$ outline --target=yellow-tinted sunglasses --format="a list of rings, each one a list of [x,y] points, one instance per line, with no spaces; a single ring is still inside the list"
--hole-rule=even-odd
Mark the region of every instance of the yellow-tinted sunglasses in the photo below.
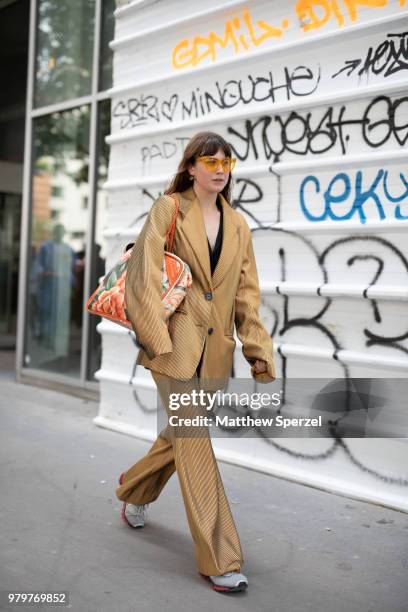
[[[227,157],[223,159],[219,159],[215,157],[207,156],[200,156],[196,159],[203,162],[207,170],[212,172],[217,171],[219,166],[220,166],[223,172],[229,172],[233,170],[236,162],[236,158],[229,158]]]

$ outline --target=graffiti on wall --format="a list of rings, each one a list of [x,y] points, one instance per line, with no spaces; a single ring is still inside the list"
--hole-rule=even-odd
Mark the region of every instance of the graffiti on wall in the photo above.
[[[227,111],[233,108],[240,107],[244,108],[254,104],[269,102],[273,103],[288,101],[313,94],[317,89],[321,75],[320,65],[311,66],[298,65],[293,68],[284,65],[280,73],[270,71],[266,74],[258,74],[250,73],[238,79],[230,78],[226,81],[216,80],[212,88],[205,90],[196,87],[187,95],[182,96],[177,93],[173,93],[162,99],[155,95],[142,93],[137,97],[132,96],[124,100],[121,99],[115,103],[112,113],[114,119],[119,119],[119,129],[123,130],[154,123],[159,124],[165,122],[183,121],[205,117],[220,111]]]
[[[287,62],[271,68],[259,69],[255,72],[248,71],[245,75],[241,69],[235,74],[232,68],[226,78],[219,77],[205,86],[183,87],[169,93],[167,87],[164,94],[149,92],[144,89],[139,94],[117,99],[113,106],[112,115],[119,130],[200,119],[223,113],[228,114],[232,110],[256,109],[257,105],[285,103],[318,95],[320,91],[326,90],[341,77],[347,79],[355,77],[353,82],[356,87],[362,87],[361,77],[372,78],[388,78],[408,71],[408,32],[388,33],[384,38],[369,47],[364,57],[348,59],[335,56],[339,67],[327,69],[316,57],[314,52],[303,64],[297,63],[291,64]]]
[[[355,108],[353,104],[332,105],[302,112],[294,111],[282,114],[266,115],[250,118],[238,124],[230,125],[227,129],[228,136],[234,144],[234,153],[239,161],[255,161],[276,162],[286,160],[288,156],[302,157],[330,153],[344,156],[351,153],[352,147],[360,152],[378,149],[386,144],[399,148],[404,147],[408,140],[408,96],[392,97],[382,95],[370,100]],[[143,168],[150,160],[169,159],[180,154],[180,147],[186,139],[165,140],[159,145],[155,143],[140,146]]]
[[[346,105],[322,107],[305,112],[294,111],[288,114],[255,117],[244,122],[244,128],[240,131],[233,126],[227,131],[238,139],[239,145],[235,147],[235,152],[239,160],[245,160],[251,155],[255,159],[263,157],[267,160],[281,161],[284,153],[291,153],[298,156],[317,155],[330,151],[334,154],[344,155],[348,153],[353,140],[363,142],[368,150],[380,147],[389,142],[400,147],[406,144],[408,137],[408,124],[405,118],[408,112],[408,96],[398,97],[393,99],[387,96],[379,96],[367,102],[360,112],[355,113]]]
[[[374,214],[370,216],[379,220],[390,219],[408,220],[408,180],[403,172],[399,172],[397,181],[393,175],[390,181],[390,172],[380,168],[373,179],[369,179],[364,186],[364,174],[362,170],[352,173],[342,172],[336,173],[327,185],[323,185],[319,178],[314,175],[307,175],[301,182],[299,198],[301,210],[308,221],[315,222],[327,220],[336,221],[356,219],[363,224],[367,222],[366,208],[374,209]],[[399,187],[397,195],[391,193],[390,183]],[[317,204],[313,202],[318,195]]]
[[[338,77],[342,72],[349,76],[356,73],[359,76],[372,74],[376,75],[380,74],[386,78],[398,72],[408,69],[408,32],[386,34],[386,40],[375,47],[370,46],[364,58],[346,59],[343,67],[332,75],[332,79]]]
[[[361,7],[380,10],[390,4],[392,0],[298,0],[294,6],[294,15],[282,19],[280,23],[273,24],[263,19],[254,20],[249,9],[243,9],[242,15],[238,14],[228,18],[221,27],[222,34],[212,31],[205,34],[198,34],[189,39],[185,38],[177,42],[172,52],[171,59],[171,65],[176,70],[195,67],[206,61],[215,62],[219,57],[220,50],[228,49],[235,53],[244,53],[261,47],[272,40],[283,38],[291,23],[291,19],[295,17],[301,32],[305,33],[320,30],[332,22],[338,27],[342,27],[349,23],[354,23],[358,21]],[[407,0],[399,0],[399,6],[404,7]]]

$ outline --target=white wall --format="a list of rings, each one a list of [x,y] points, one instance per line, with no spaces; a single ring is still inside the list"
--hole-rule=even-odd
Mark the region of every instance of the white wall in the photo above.
[[[107,269],[113,264],[126,243],[134,239],[149,208],[176,169],[187,140],[201,129],[218,131],[230,142],[237,158],[235,198],[252,228],[263,297],[262,316],[274,339],[277,366],[284,381],[294,377],[343,378],[406,378],[408,371],[408,171],[407,164],[408,112],[406,50],[408,43],[408,9],[405,0],[380,2],[289,0],[238,2],[163,0],[141,0],[120,4],[116,14],[112,108],[111,152],[108,180],[109,205],[105,235],[108,245]],[[326,489],[408,510],[408,439],[254,439],[238,440],[215,438],[217,457]],[[104,322],[98,326],[103,336],[103,364],[98,374],[102,395],[98,424],[152,440],[157,432],[154,385],[149,372],[141,366],[134,368],[136,350],[127,331]],[[249,369],[237,340],[235,376],[249,377]]]

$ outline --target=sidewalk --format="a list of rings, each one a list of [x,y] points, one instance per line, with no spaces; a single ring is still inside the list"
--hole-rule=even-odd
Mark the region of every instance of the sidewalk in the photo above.
[[[249,580],[248,592],[223,595],[215,592],[197,573],[190,534],[176,474],[170,479],[158,500],[149,506],[149,523],[141,530],[131,530],[120,521],[121,504],[114,494],[119,474],[147,452],[150,443],[96,427],[91,421],[98,411],[98,404],[59,393],[16,383],[13,371],[0,373],[1,436],[1,480],[2,484],[0,552],[0,589],[15,591],[69,591],[71,609],[78,612],[183,611],[330,612],[392,612],[408,610],[408,515],[324,492],[219,462],[220,469],[240,536],[245,562],[243,569]]]

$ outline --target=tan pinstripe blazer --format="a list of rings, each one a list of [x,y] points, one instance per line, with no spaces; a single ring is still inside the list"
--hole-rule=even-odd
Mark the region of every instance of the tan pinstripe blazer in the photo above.
[[[223,241],[219,260],[212,276],[204,220],[194,189],[190,188],[179,194],[180,205],[174,241],[174,252],[190,266],[194,282],[180,306],[172,315],[167,326],[164,317],[165,311],[161,303],[162,277],[165,236],[175,210],[174,200],[169,195],[162,195],[154,202],[135,244],[128,266],[125,290],[125,298],[127,315],[143,348],[139,352],[137,363],[173,378],[188,379],[195,374],[203,349],[202,378],[228,379],[231,373],[233,355],[236,344],[234,337],[234,324],[245,357],[251,366],[251,377],[260,382],[272,382],[276,377],[272,339],[259,318],[260,291],[250,229],[243,215],[232,208],[220,193],[220,198],[223,208]],[[267,372],[256,374],[252,365],[257,358],[267,362]]]

